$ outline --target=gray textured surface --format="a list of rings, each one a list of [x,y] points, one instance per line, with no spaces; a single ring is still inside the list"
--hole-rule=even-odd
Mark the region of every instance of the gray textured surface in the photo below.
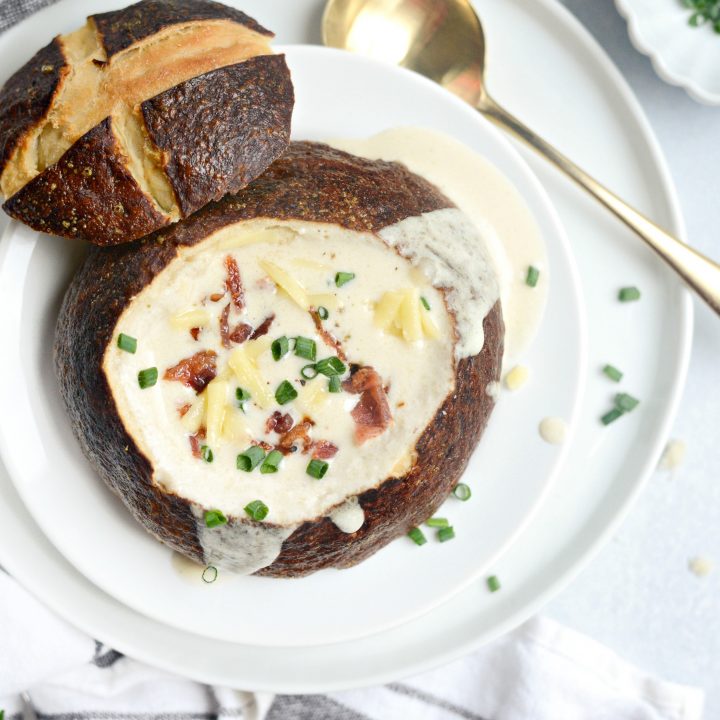
[[[569,588],[546,609],[550,615],[602,641],[633,662],[668,679],[704,686],[708,692],[707,718],[720,718],[720,460],[720,320],[696,301],[695,337],[688,383],[672,435],[687,442],[687,460],[673,472],[657,472],[617,536]],[[625,23],[610,0],[562,0],[604,47],[634,89],[661,143],[678,190],[691,243],[716,259],[720,257],[720,209],[716,198],[720,185],[720,163],[716,162],[720,109],[704,107],[691,100],[683,90],[664,84],[655,74],[649,60],[635,51],[628,39]],[[703,580],[688,572],[688,559],[699,554],[713,559],[717,568]]]
[[[0,3],[0,32],[8,28],[18,22],[29,14],[49,5],[57,0],[2,0]]]

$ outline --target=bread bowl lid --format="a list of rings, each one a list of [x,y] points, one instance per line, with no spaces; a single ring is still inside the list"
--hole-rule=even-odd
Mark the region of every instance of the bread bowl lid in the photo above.
[[[295,94],[284,56],[274,54],[267,41],[273,34],[240,11],[208,0],[144,0],[121,10],[90,16],[85,27],[56,39],[14,74],[0,92],[0,130],[6,141],[0,164],[0,184],[6,200],[2,208],[11,216],[41,232],[85,240],[98,245],[114,245],[132,241],[187,217],[210,202],[244,188],[287,149]]]

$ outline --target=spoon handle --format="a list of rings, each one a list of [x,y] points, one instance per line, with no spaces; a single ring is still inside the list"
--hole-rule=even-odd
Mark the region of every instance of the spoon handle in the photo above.
[[[660,255],[715,312],[720,315],[720,265],[696,251],[658,226],[641,213],[629,205],[597,181],[485,94],[476,107],[483,115],[533,148],[604,205]]]

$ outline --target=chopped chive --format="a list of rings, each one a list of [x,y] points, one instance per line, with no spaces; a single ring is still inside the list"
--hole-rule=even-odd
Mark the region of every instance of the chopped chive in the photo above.
[[[627,302],[639,300],[641,296],[639,288],[630,286],[632,287],[625,287],[619,290],[618,299],[622,302]]]
[[[602,416],[601,420],[602,424],[607,426],[622,416],[624,412],[618,408],[614,408]]]
[[[344,374],[346,370],[346,366],[338,357],[333,356],[320,360],[315,366],[317,372],[326,376],[330,377]]]
[[[245,511],[249,517],[256,521],[261,521],[268,515],[269,509],[261,500],[254,500],[244,507]]]
[[[208,463],[212,463],[214,458],[213,453],[210,447],[206,445],[202,445],[200,449],[201,456],[204,461]]]
[[[629,412],[635,409],[640,401],[627,393],[618,393],[615,398],[615,407],[623,412]]]
[[[427,311],[431,311],[431,307],[427,299],[423,296],[421,296],[420,300],[423,306]]]
[[[312,459],[309,463],[306,469],[307,474],[316,479],[322,479],[325,475],[329,467],[328,463],[322,460],[316,459]]]
[[[328,377],[332,377],[334,375],[342,375],[347,369],[344,362],[340,358],[334,357],[323,358],[315,367],[319,373]]]
[[[121,333],[118,336],[117,345],[119,348],[129,353],[134,354],[137,348],[137,339],[131,336]]]
[[[206,583],[210,584],[216,581],[218,576],[218,571],[216,567],[209,564],[203,571],[202,576],[202,580]]]
[[[413,527],[407,534],[407,535],[416,545],[420,546],[426,544],[427,540],[421,529],[417,527]]]
[[[238,469],[246,472],[250,472],[265,458],[265,452],[260,446],[252,445],[242,453],[237,456],[236,464]]]
[[[316,357],[316,344],[314,340],[300,336],[299,335],[296,339],[294,352],[296,356],[315,362]]]
[[[278,361],[288,353],[290,349],[289,344],[289,340],[285,335],[274,340],[271,345],[271,352],[275,361]]]
[[[275,397],[278,404],[283,405],[291,401],[297,397],[298,393],[297,391],[289,381],[284,380],[278,387],[275,393]]]
[[[472,494],[470,488],[467,484],[463,483],[458,483],[453,489],[453,494],[458,500],[465,501],[469,500]]]
[[[205,512],[204,520],[205,518],[205,523],[208,528],[212,528],[227,524],[228,520],[221,510],[209,510]]]
[[[610,379],[615,382],[620,382],[623,376],[623,373],[612,365],[607,364],[603,368],[603,373]]]
[[[138,373],[138,384],[141,389],[145,389],[153,386],[156,384],[158,377],[158,371],[156,367],[144,369]]]
[[[455,532],[453,526],[446,526],[448,527],[443,527],[438,530],[437,537],[440,542],[445,542],[454,538],[455,536]]]
[[[317,308],[317,313],[320,319],[324,320],[328,319],[329,315],[329,312],[327,308],[323,306],[321,306]]]
[[[335,276],[335,283],[338,289],[355,278],[355,274],[351,272],[337,272]]]
[[[283,456],[281,452],[277,450],[272,450],[265,459],[260,468],[260,472],[264,474],[276,473]]]
[[[428,527],[444,528],[449,526],[449,522],[446,518],[432,517],[426,520],[425,523]]]
[[[532,265],[528,267],[526,278],[526,284],[530,287],[536,287],[538,282],[540,271]]]
[[[492,593],[497,592],[501,587],[499,579],[494,575],[488,577],[486,581],[488,589]]]
[[[246,390],[244,388],[238,387],[235,394],[237,399],[239,408],[241,409],[244,414],[245,411],[245,402],[251,399],[251,394]]]
[[[313,379],[318,375],[318,371],[315,364],[308,364],[303,367],[300,372],[301,376],[305,379]]]
[[[328,391],[332,393],[340,393],[342,389],[340,380],[339,376],[335,375],[335,376],[330,377],[328,385]]]

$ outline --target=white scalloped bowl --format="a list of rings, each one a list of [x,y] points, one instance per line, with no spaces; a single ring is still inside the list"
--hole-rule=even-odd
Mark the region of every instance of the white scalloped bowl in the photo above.
[[[631,41],[639,51],[649,56],[658,75],[669,84],[683,87],[694,100],[707,105],[720,105],[720,36],[709,24],[695,28],[687,25],[691,12],[678,0],[614,0],[619,12],[626,18]]]

